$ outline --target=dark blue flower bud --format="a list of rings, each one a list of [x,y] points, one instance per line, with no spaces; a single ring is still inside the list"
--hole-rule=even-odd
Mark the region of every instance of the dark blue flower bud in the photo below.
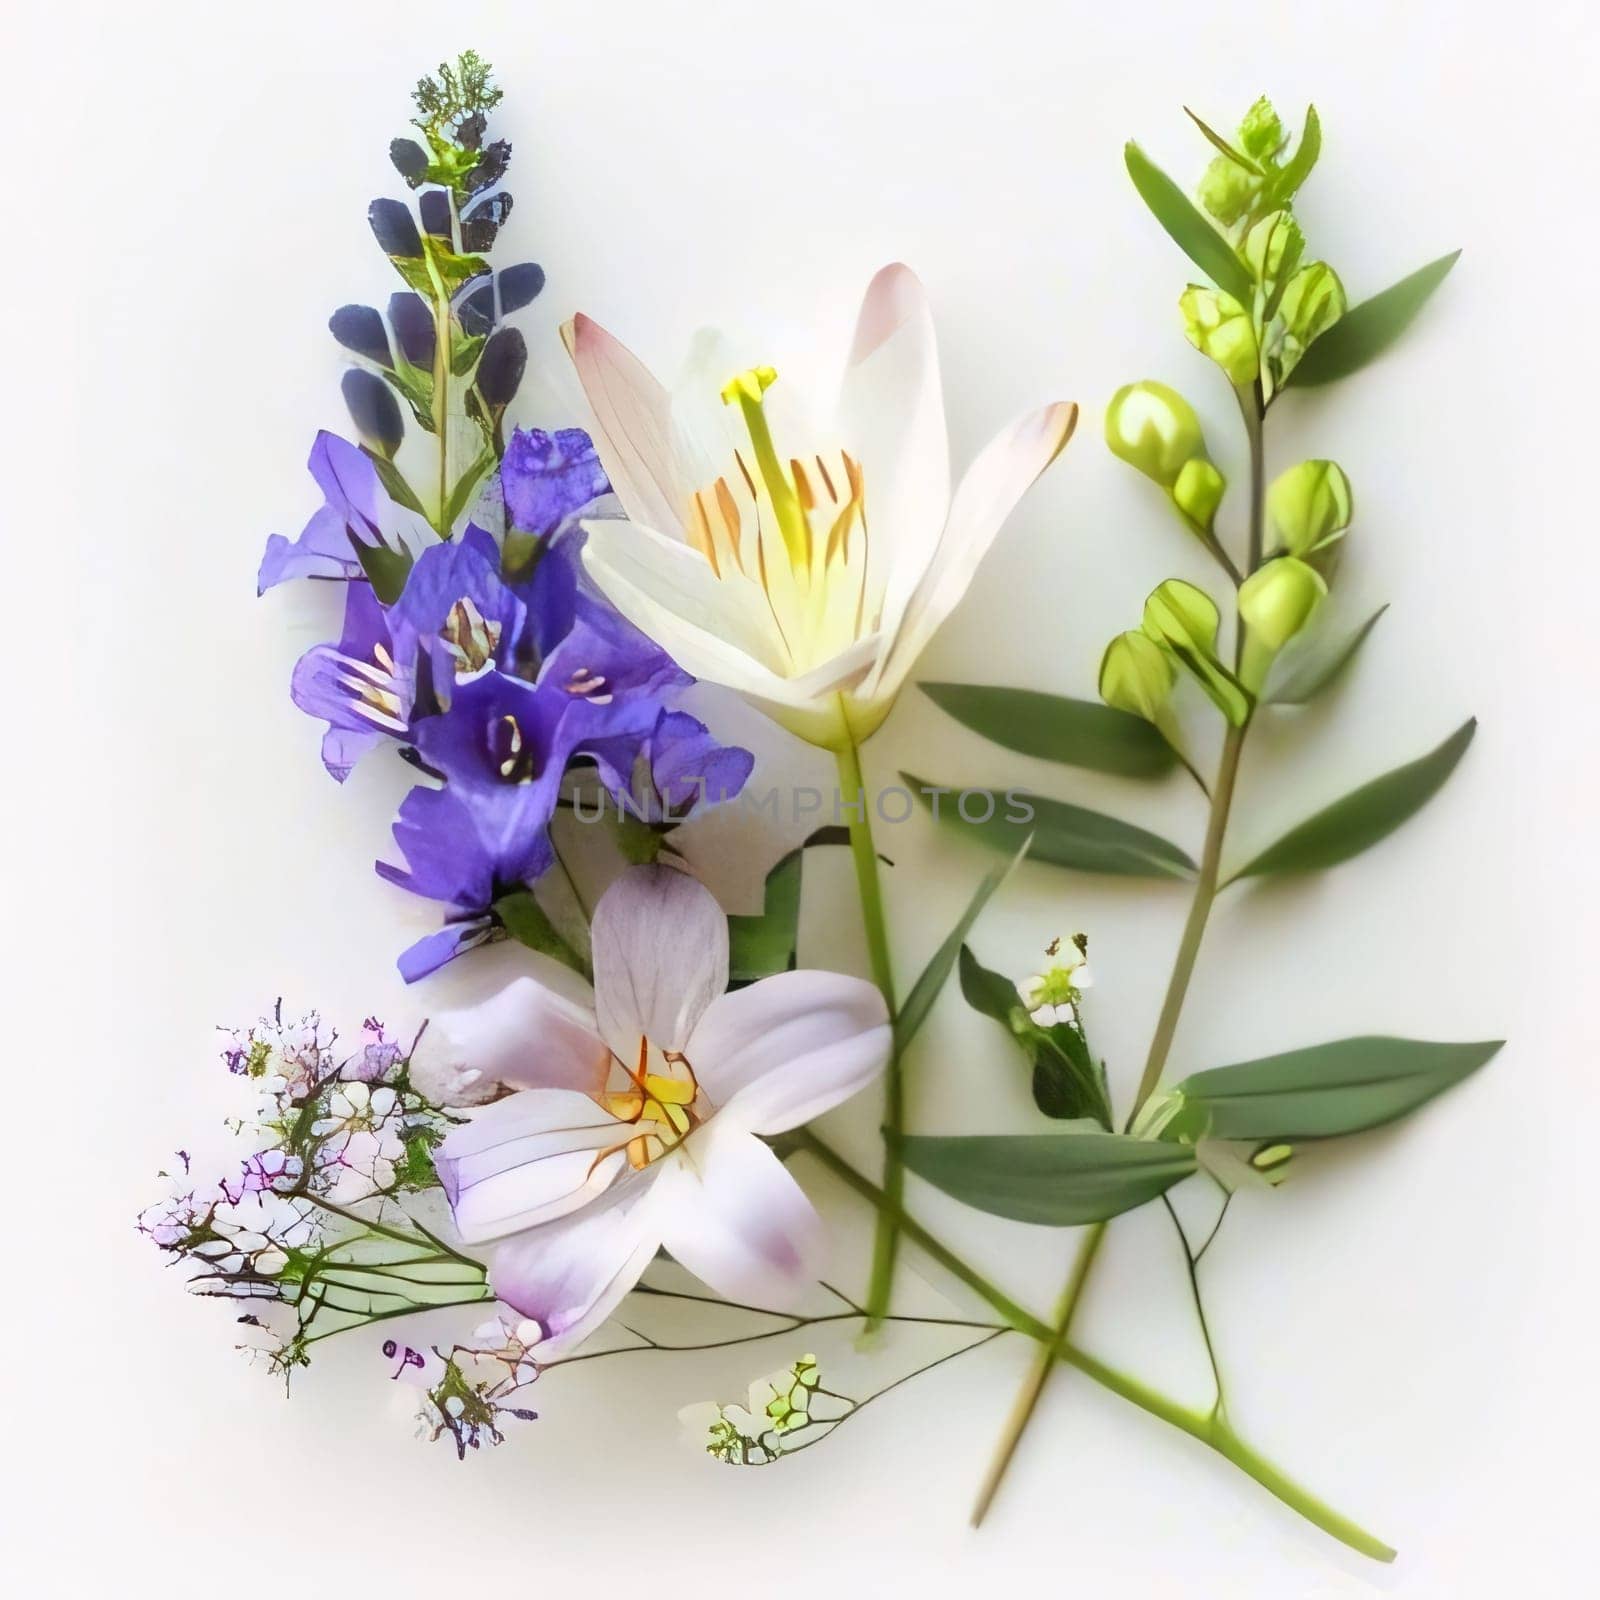
[[[386,368],[393,366],[386,328],[382,317],[375,308],[358,305],[346,305],[335,311],[329,320],[329,328],[336,340],[347,349]]]
[[[478,162],[465,179],[465,187],[468,192],[476,193],[493,185],[501,179],[508,167],[511,154],[511,145],[508,141],[500,140],[492,143],[485,148]]]
[[[444,189],[432,189],[423,192],[419,197],[419,209],[423,227],[428,233],[450,245],[453,240],[453,234],[449,194]]]
[[[455,301],[455,311],[463,332],[470,336],[488,334],[495,325],[495,304],[493,274],[484,273],[469,281]]]
[[[493,410],[502,410],[514,397],[525,373],[528,351],[523,335],[516,328],[504,327],[496,331],[487,341],[478,364],[475,383],[484,401]]]
[[[463,249],[472,253],[483,253],[492,248],[499,230],[510,214],[512,207],[512,196],[507,192],[501,191],[475,202],[461,217],[461,234]]]
[[[377,199],[369,205],[368,221],[381,248],[391,257],[413,258],[422,256],[421,239],[409,207],[403,202],[391,199]]]
[[[361,436],[383,454],[391,456],[403,438],[404,426],[398,402],[392,390],[383,379],[365,369],[353,368],[345,373],[341,383],[342,392],[353,422]]]
[[[407,139],[394,139],[389,148],[391,162],[410,187],[415,188],[422,181],[429,164],[427,153],[414,141]]]
[[[388,318],[401,353],[410,365],[427,370],[431,369],[435,355],[436,333],[432,313],[424,300],[415,292],[405,291],[391,295],[388,304]]]
[[[509,314],[529,304],[541,291],[545,283],[545,273],[540,265],[533,263],[523,263],[504,269],[497,276],[501,314]]]

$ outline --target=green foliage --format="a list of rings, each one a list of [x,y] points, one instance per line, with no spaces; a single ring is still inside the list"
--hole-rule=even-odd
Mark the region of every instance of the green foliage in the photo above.
[[[1388,607],[1386,603],[1355,628],[1332,635],[1319,628],[1297,640],[1276,662],[1264,698],[1267,703],[1287,705],[1305,704],[1327,689],[1342,675]]]
[[[944,1192],[978,1210],[1018,1221],[1053,1226],[1073,1226],[1103,1221],[1153,1200],[1196,1170],[1194,1151],[1186,1145],[1107,1132],[1085,1121],[1060,1134],[907,1137],[898,1142],[907,1168]]]
[[[1027,690],[938,682],[919,685],[934,703],[969,729],[1012,751],[1037,758],[1127,777],[1146,778],[1166,775],[1175,765],[1175,756],[1157,730],[1138,716],[1104,705]]]
[[[1356,789],[1292,829],[1229,879],[1317,870],[1337,865],[1378,843],[1420,809],[1444,784],[1470,744],[1476,729],[1476,719],[1470,719],[1431,752]]]
[[[1125,163],[1130,177],[1142,199],[1169,236],[1218,288],[1238,299],[1248,300],[1253,290],[1252,280],[1229,242],[1185,196],[1179,187],[1131,141],[1125,147]]]
[[[383,544],[370,544],[360,540],[353,540],[356,555],[377,599],[384,605],[392,605],[399,599],[413,564],[411,555],[404,550],[395,550]]]
[[[1186,1116],[1183,1121],[1206,1137],[1235,1140],[1285,1140],[1330,1137],[1360,1132],[1401,1118],[1476,1071],[1497,1053],[1504,1041],[1449,1043],[1363,1035],[1193,1074],[1175,1088],[1187,1111],[1198,1111],[1198,1122]]]
[[[1184,851],[1153,833],[1092,810],[1022,790],[1001,792],[969,787],[937,786],[904,772],[901,779],[942,824],[990,848],[1012,854],[1032,835],[1026,858],[1036,862],[1116,875],[1143,877],[1190,878],[1196,865]],[[983,814],[983,820],[968,820],[956,798],[960,796],[970,811]],[[1013,810],[1031,812],[1030,816],[1013,816]]]
[[[1029,846],[1024,838],[1011,861],[991,871],[978,886],[961,917],[929,962],[897,1010],[894,1029],[896,1051],[902,1054],[917,1033],[948,978],[967,935],[992,896],[1019,863]]]
[[[1001,1024],[1032,1066],[1032,1095],[1039,1110],[1051,1118],[1071,1120],[1091,1119],[1109,1128],[1111,1118],[1105,1072],[1093,1062],[1082,1031],[1060,1022],[1044,1029],[1033,1022],[1019,996],[1017,986],[1001,974],[983,966],[968,946],[962,945],[959,958],[959,981],[963,996],[973,1009]]]
[[[492,909],[497,920],[511,938],[531,949],[558,961],[584,976],[589,976],[587,963],[560,933],[530,890],[518,890],[502,896],[493,903]]]
[[[1434,261],[1348,311],[1335,327],[1302,358],[1291,379],[1299,387],[1321,386],[1359,370],[1385,351],[1406,329],[1452,269],[1461,252],[1456,250]]]

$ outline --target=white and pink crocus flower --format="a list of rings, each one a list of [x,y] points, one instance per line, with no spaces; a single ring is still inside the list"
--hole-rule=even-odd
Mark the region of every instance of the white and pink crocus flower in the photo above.
[[[673,395],[623,346],[593,320],[579,315],[564,333],[594,416],[594,442],[628,520],[589,521],[585,565],[612,603],[696,677],[736,689],[801,737],[830,749],[866,737],[880,725],[921,650],[961,600],[1000,528],[1026,490],[1064,447],[1077,421],[1076,404],[1055,402],[1019,418],[980,452],[952,492],[945,416],[932,317],[922,285],[909,268],[896,263],[879,271],[866,290],[835,414],[820,424],[769,415],[773,368],[700,373]]]
[[[468,1243],[497,1240],[489,1282],[513,1313],[518,1337],[543,1355],[578,1342],[608,1318],[661,1246],[716,1293],[744,1302],[788,1301],[820,1265],[821,1219],[763,1138],[799,1127],[867,1086],[888,1061],[891,1031],[884,1000],[869,982],[823,971],[791,970],[728,993],[728,921],[701,884],[669,867],[628,870],[601,898],[591,923],[595,981],[592,1001],[575,1002],[524,976],[476,1008],[435,1018],[420,1048],[451,1069],[463,1068],[518,1090],[471,1113],[471,1121],[452,1131],[434,1157],[461,1236]]]

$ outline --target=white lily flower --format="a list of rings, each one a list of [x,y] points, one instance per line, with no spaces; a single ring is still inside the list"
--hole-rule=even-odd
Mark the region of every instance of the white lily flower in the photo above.
[[[494,1291],[517,1315],[520,1338],[539,1332],[538,1355],[576,1343],[604,1321],[662,1246],[714,1291],[740,1301],[784,1299],[815,1273],[821,1221],[798,1185],[761,1138],[800,1126],[859,1091],[884,1068],[892,1040],[886,1006],[877,988],[862,980],[822,971],[788,971],[728,994],[728,921],[707,889],[678,870],[653,865],[629,870],[600,899],[592,923],[595,986],[591,1003],[574,1003],[524,976],[482,1007],[434,1019],[424,1040],[430,1050],[464,1060],[520,1091],[484,1107],[449,1135],[434,1158],[461,1235],[468,1242],[501,1239],[489,1272]]]
[[[745,437],[737,441],[724,423],[695,427],[694,406],[676,402],[623,345],[583,315],[564,331],[594,415],[596,447],[629,520],[588,521],[587,568],[613,604],[695,676],[736,689],[809,742],[830,748],[865,738],[880,725],[921,650],[958,604],[1007,515],[1071,437],[1078,407],[1062,401],[1023,416],[983,449],[951,494],[945,418],[932,319],[922,286],[910,269],[897,263],[880,270],[867,289],[833,425],[808,437],[774,437],[764,396],[778,375],[767,366],[714,380],[726,405],[737,409]]]

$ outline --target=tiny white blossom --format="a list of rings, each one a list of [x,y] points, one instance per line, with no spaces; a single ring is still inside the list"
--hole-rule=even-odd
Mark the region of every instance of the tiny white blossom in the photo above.
[[[1093,978],[1086,956],[1087,940],[1079,934],[1072,939],[1057,937],[1045,948],[1049,963],[1042,971],[1017,982],[1017,992],[1032,1021],[1041,1028],[1058,1024],[1076,1025],[1078,1020],[1077,1004],[1082,992],[1092,986]]]

